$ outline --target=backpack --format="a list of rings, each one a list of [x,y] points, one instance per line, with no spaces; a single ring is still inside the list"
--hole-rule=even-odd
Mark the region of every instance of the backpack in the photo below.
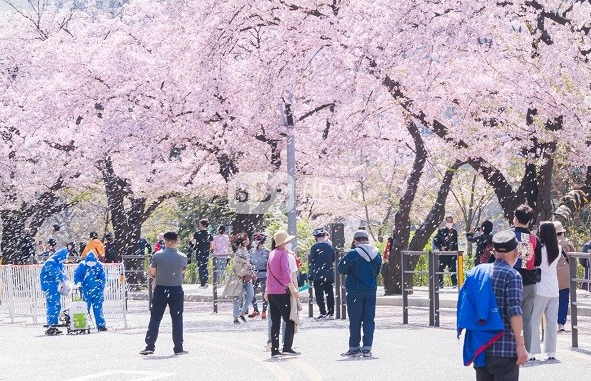
[[[494,246],[491,240],[485,247],[483,251],[479,257],[479,263],[482,264],[488,263],[491,256],[492,255],[494,255]]]
[[[516,268],[520,268],[529,270],[533,270],[535,258],[535,251],[537,244],[537,240],[535,235],[530,233],[521,233],[521,240],[518,240],[518,244],[517,249],[519,253],[519,258],[516,264]],[[529,237],[524,237],[527,235]]]

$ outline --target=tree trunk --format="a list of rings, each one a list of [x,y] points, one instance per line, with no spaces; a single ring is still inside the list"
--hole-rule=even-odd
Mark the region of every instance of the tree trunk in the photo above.
[[[401,251],[407,248],[410,234],[410,213],[423,172],[427,157],[427,152],[420,132],[416,124],[411,120],[407,125],[407,129],[413,139],[415,150],[415,158],[413,164],[412,171],[406,182],[406,189],[404,194],[400,201],[399,209],[394,216],[394,230],[393,234],[394,238],[389,258],[388,264],[383,266],[382,276],[383,275],[385,295],[401,294],[402,286],[400,282],[401,266],[401,259],[400,255]]]

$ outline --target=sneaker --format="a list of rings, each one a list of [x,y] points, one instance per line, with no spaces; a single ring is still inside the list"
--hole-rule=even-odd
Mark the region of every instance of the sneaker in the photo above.
[[[565,332],[565,330],[564,325],[560,324],[558,326],[558,331],[556,332]]]
[[[284,348],[283,353],[285,355],[292,355],[296,356],[301,354],[301,352],[294,351],[293,349],[285,350]]]
[[[261,319],[263,320],[267,319],[267,314],[266,312],[262,312],[261,315]]]
[[[49,336],[53,336],[57,335],[62,334],[62,331],[54,327],[49,327],[45,332],[45,334]]]
[[[362,354],[362,353],[360,349],[351,350],[351,349],[346,352],[341,354],[341,356],[346,357],[350,357],[357,356]]]
[[[254,318],[259,315],[260,315],[260,312],[255,310],[256,311],[254,311],[250,314],[246,315],[250,318]]]
[[[319,320],[322,320],[326,318],[327,315],[323,314],[321,314],[315,319]]]
[[[182,350],[183,351],[174,352],[175,355],[184,355],[189,353],[188,351]]]
[[[270,357],[273,359],[280,359],[285,357],[285,355],[283,353],[279,352],[275,354],[270,355],[272,356]]]
[[[97,331],[100,332],[105,332],[109,330],[105,327],[97,327]]]
[[[245,315],[240,315],[239,317],[242,322],[246,323],[247,321],[245,317],[243,316]]]
[[[154,353],[154,350],[151,350],[146,348],[146,349],[143,350],[138,353],[141,355],[145,355],[143,356],[149,355]]]
[[[325,315],[325,319],[328,320],[334,320],[334,315],[329,313],[330,314]]]
[[[528,359],[528,361],[533,362],[533,361],[537,361],[535,357],[532,357]]]
[[[367,358],[369,358],[373,356],[371,351],[369,350],[362,350],[362,357]]]
[[[234,324],[240,324],[240,320],[239,322],[238,318],[235,318],[234,320]]]

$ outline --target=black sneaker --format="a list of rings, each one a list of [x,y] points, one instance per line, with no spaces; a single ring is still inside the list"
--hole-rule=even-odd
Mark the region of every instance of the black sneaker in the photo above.
[[[285,357],[285,355],[283,353],[279,352],[278,353],[272,354],[271,357],[273,359],[280,359]]]
[[[105,332],[109,330],[105,327],[99,327],[96,329],[100,332]]]
[[[143,356],[149,355],[154,353],[154,350],[146,349],[143,350],[138,353],[141,355],[145,355]]]
[[[239,322],[238,318],[235,318],[234,320],[234,324],[240,324],[240,320]]]
[[[57,335],[62,334],[62,331],[54,327],[50,327],[52,328],[48,328],[45,332],[45,334],[49,336],[53,336]]]
[[[176,355],[184,355],[189,353],[188,351],[182,350],[183,351],[175,352],[173,353]]]
[[[372,352],[369,350],[362,350],[362,357],[367,358],[373,357]]]
[[[285,355],[292,355],[296,356],[301,354],[301,352],[294,351],[293,349],[285,350],[284,348],[283,353]]]
[[[362,354],[361,350],[359,349],[351,350],[351,349],[346,352],[341,354],[341,356],[346,357],[351,357],[358,356]]]
[[[246,323],[247,321],[245,317],[243,316],[245,315],[240,315],[239,317],[242,321],[242,322]]]

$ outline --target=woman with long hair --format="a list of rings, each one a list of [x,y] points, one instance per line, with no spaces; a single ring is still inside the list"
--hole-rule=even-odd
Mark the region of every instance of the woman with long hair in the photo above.
[[[541,276],[541,281],[537,284],[531,321],[531,343],[530,348],[531,356],[530,360],[535,360],[535,355],[541,354],[540,343],[540,327],[543,314],[546,318],[546,326],[544,342],[545,350],[549,360],[555,360],[556,352],[557,328],[557,323],[559,300],[559,291],[557,273],[557,266],[560,253],[555,226],[552,221],[545,221],[540,224],[539,235],[540,241],[542,244],[542,262],[540,266]]]
[[[229,277],[223,292],[222,297],[230,296],[234,297],[234,302],[233,315],[235,324],[240,324],[240,320],[246,324],[247,321],[244,315],[248,310],[248,306],[252,300],[254,293],[253,285],[251,280],[244,278],[251,273],[253,267],[249,260],[249,254],[247,248],[249,243],[249,239],[246,233],[241,233],[236,236],[235,244],[237,248],[234,256],[232,273]],[[246,292],[246,299],[244,295]]]

